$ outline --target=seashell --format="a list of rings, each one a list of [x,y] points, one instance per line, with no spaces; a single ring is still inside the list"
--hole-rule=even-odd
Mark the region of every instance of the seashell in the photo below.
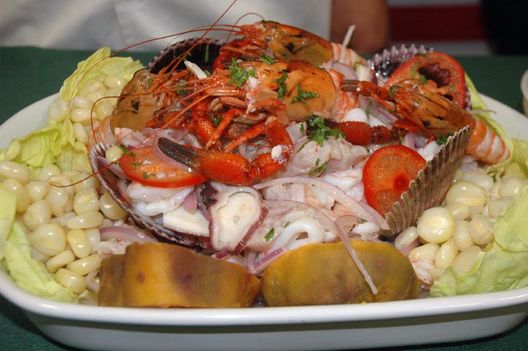
[[[157,222],[155,218],[141,215],[134,210],[131,201],[126,194],[126,186],[129,181],[123,177],[125,176],[117,171],[114,171],[112,165],[105,159],[105,153],[109,146],[103,143],[99,143],[91,147],[89,154],[89,160],[94,173],[101,184],[110,194],[115,201],[126,211],[135,224],[152,232],[161,240],[176,243],[182,245],[200,248],[205,248],[208,244],[196,236],[178,232],[170,229]]]
[[[385,216],[390,229],[382,233],[382,236],[388,239],[392,239],[399,233],[415,223],[424,210],[436,206],[442,202],[449,188],[453,181],[455,173],[462,161],[469,141],[470,132],[470,128],[466,126],[448,138],[446,144],[443,145],[433,159],[427,163],[425,168],[419,172],[417,178],[411,182],[407,191],[401,195],[400,199]]]
[[[187,56],[189,60],[196,64],[201,68],[210,71],[212,68],[212,64],[218,55],[223,42],[219,40],[208,38],[192,38],[177,42],[161,50],[159,54],[153,58],[147,66],[147,70],[151,73],[158,73],[163,68],[167,66],[176,59],[185,53],[191,47],[196,44],[196,46],[191,50]],[[177,69],[184,69],[183,61]]]
[[[426,48],[422,45],[417,48],[413,43],[409,46],[403,45],[399,47],[394,46],[374,55],[368,62],[369,68],[374,71],[379,84],[383,84],[392,73],[404,62],[416,55],[434,51],[432,48]]]

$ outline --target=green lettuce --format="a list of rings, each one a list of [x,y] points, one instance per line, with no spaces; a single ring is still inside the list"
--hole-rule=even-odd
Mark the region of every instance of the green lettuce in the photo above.
[[[447,296],[463,294],[492,292],[528,286],[528,229],[528,221],[526,215],[528,211],[528,186],[525,186],[515,198],[503,215],[498,218],[494,225],[494,242],[480,254],[475,264],[469,272],[462,274],[458,273],[451,268],[447,269],[433,285],[430,290],[431,296]],[[490,168],[489,172],[500,174],[509,163],[515,163],[519,165],[526,175],[528,171],[528,141],[508,138],[504,130],[499,124],[484,113],[479,113],[478,117],[484,119],[505,141],[511,152],[510,158],[503,162]],[[468,85],[471,95],[473,107],[477,110],[481,109],[485,110],[486,106],[478,94],[472,82],[468,79]]]
[[[25,164],[35,169],[52,164],[56,164],[64,171],[78,171],[87,173],[91,172],[87,154],[87,147],[76,139],[69,112],[63,121],[51,121],[45,127],[22,138],[14,139],[6,149],[0,151],[0,160],[6,159]],[[129,58],[121,57],[111,57],[111,52],[109,48],[101,48],[85,60],[79,63],[77,68],[64,82],[60,90],[59,97],[67,103],[78,94],[79,89],[94,80],[109,76],[117,76],[126,82],[130,80],[135,72],[143,67],[140,63]]]
[[[43,263],[31,258],[31,248],[23,228],[20,224],[15,221],[16,197],[11,192],[0,188],[0,253],[0,257],[9,273],[18,286],[29,292],[42,297],[64,302],[74,302],[78,300],[78,295],[65,288],[54,279],[54,275],[48,272]],[[28,165],[35,172],[40,168],[54,163],[64,171],[78,171],[90,173],[91,169],[88,159],[86,146],[76,139],[69,112],[61,122],[51,121],[43,128],[35,131],[22,138],[14,139],[5,150],[0,150],[0,160],[10,160]],[[80,63],[74,73],[66,79],[60,90],[59,97],[67,103],[78,94],[79,89],[94,79],[98,79],[110,75],[119,77],[125,82],[129,81],[137,70],[142,68],[140,63],[129,58],[111,57],[110,49],[102,48]]]
[[[6,247],[4,261],[8,272],[17,285],[32,294],[57,301],[66,302],[76,302],[79,296],[57,282],[52,274],[48,272],[43,263],[36,260],[31,257],[31,246],[21,225],[16,222],[12,226],[11,232],[6,243]]]

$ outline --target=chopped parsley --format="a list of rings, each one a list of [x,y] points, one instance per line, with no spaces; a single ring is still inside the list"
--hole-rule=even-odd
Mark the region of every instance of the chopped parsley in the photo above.
[[[398,86],[394,85],[393,85],[389,88],[388,93],[389,98],[393,99],[395,95],[398,88]]]
[[[132,157],[135,157],[135,154],[134,153],[130,151],[130,149],[125,146],[120,144],[119,147],[123,152],[126,155],[128,155]]]
[[[440,135],[442,136],[438,136],[435,141],[438,145],[442,145],[446,144],[448,139],[449,135]]]
[[[327,167],[328,163],[328,161],[324,162],[325,163],[320,164],[320,159],[316,159],[315,166],[308,174],[310,176],[318,176],[323,173],[324,173]]]
[[[216,115],[218,116],[213,116],[211,119],[214,126],[217,127],[220,123],[220,122],[222,119],[220,115]]]
[[[289,221],[287,221],[284,225],[283,227],[285,228],[288,227],[291,222]]]
[[[370,117],[371,110],[372,106],[372,102],[370,101],[368,101],[365,109],[365,113],[367,117]]]
[[[266,242],[268,242],[274,237],[275,233],[275,232],[274,228],[272,228],[265,234],[264,238]]]
[[[232,58],[231,63],[229,67],[229,75],[230,79],[229,79],[228,83],[237,86],[235,87],[240,87],[246,82],[249,77],[255,77],[257,72],[253,69],[249,70],[245,70],[239,66],[237,60],[234,58]]]
[[[323,145],[325,140],[326,140],[330,137],[338,138],[343,136],[343,132],[340,130],[331,128],[326,125],[323,118],[319,116],[312,115],[307,121],[309,134],[308,136],[310,140],[314,141],[321,146]]]
[[[143,172],[142,175],[143,178],[146,179],[150,177],[152,175],[147,172]]]
[[[285,83],[285,82],[288,77],[288,76],[287,72],[283,71],[281,76],[277,79],[274,81],[279,85],[278,92],[277,90],[279,99],[283,99],[285,96],[287,92],[287,87]]]
[[[293,97],[292,102],[293,103],[301,102],[305,104],[306,100],[307,100],[315,98],[320,96],[318,94],[310,91],[304,91],[301,86],[300,83],[297,87],[297,96]]]
[[[181,95],[179,96],[188,95],[187,82],[186,80],[181,80],[176,84],[176,88],[175,90],[176,94]]]
[[[262,62],[263,62],[270,65],[274,63],[275,63],[275,59],[272,57],[265,54],[264,53],[261,57]]]
[[[210,56],[209,57],[210,53],[210,48],[208,43],[205,48],[204,58],[204,62],[207,63],[209,62]]]

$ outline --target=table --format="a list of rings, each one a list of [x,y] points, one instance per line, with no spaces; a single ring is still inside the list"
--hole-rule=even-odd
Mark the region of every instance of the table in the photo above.
[[[75,68],[77,63],[89,55],[88,51],[56,50],[33,48],[0,48],[0,122],[4,121],[20,109],[42,98],[57,92],[63,81]],[[528,56],[508,57],[459,57],[469,75],[481,92],[521,112],[521,95],[519,84],[522,73],[528,68]],[[0,350],[37,350],[41,351],[62,350],[73,350],[46,338],[37,330],[17,307],[0,297]],[[521,325],[502,335],[481,340],[424,347],[406,347],[392,348],[391,350],[437,351],[470,350],[488,351],[495,350],[525,350],[528,339],[528,320],[525,320]],[[152,53],[130,53],[145,64],[152,58]]]

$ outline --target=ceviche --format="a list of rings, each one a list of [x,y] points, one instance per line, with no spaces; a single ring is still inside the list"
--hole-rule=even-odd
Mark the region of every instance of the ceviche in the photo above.
[[[493,119],[460,63],[450,55],[412,46],[388,49],[367,61],[344,44],[331,43],[307,31],[269,20],[241,26],[215,25],[230,35],[224,42],[205,37],[181,41],[165,49],[146,66],[130,58],[113,56],[108,48],[102,48],[83,61],[65,82],[48,111],[48,125],[14,141],[0,153],[0,258],[12,278],[23,290],[58,301],[129,307],[246,307],[261,303],[272,306],[375,302],[495,291],[528,286],[528,235],[523,214],[528,211],[527,142],[509,138]]]

